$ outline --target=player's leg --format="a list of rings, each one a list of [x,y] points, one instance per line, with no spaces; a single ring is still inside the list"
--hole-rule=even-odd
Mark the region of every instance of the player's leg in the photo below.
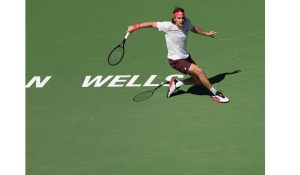
[[[182,81],[184,85],[200,85],[201,83],[197,76],[194,75],[190,75],[192,76],[183,80],[180,81]]]
[[[213,95],[212,98],[214,101],[221,102],[228,102],[229,100],[228,98],[224,96],[221,92],[218,91],[212,86],[204,72],[204,70],[197,65],[193,60],[190,56],[188,59],[175,60],[169,60],[170,65],[175,69],[185,74],[189,74],[192,76],[191,77],[181,81],[180,80],[176,80],[174,76],[169,83],[168,93],[167,91],[167,97],[169,97],[178,89],[182,86],[186,84],[196,84],[200,85],[201,84],[211,91]]]
[[[185,74],[189,73],[187,71],[189,68],[191,64],[190,60],[186,59],[180,59],[178,60],[168,60],[171,67],[184,74]],[[183,81],[178,80],[174,77],[172,77],[170,81],[168,90],[167,95],[167,97],[169,97],[178,89],[185,84]],[[186,80],[186,83],[189,84],[194,84],[192,79],[188,80]]]
[[[197,65],[192,63],[189,68],[188,71],[188,72],[191,76],[191,79],[186,79],[185,78],[184,83],[198,84],[201,84],[207,88],[207,89],[211,89],[212,87],[212,86],[207,77],[205,74],[203,69]]]
[[[171,66],[173,68],[184,74],[188,74],[192,76],[188,78],[183,80],[179,80],[175,79],[175,77],[172,78],[169,84],[168,92],[167,93],[167,97],[170,97],[172,94],[173,93],[182,86],[185,85],[192,85],[196,84],[200,85],[201,83],[201,82],[196,74],[192,74],[189,72],[188,71],[192,65],[196,65],[196,64],[192,58],[190,57],[186,59],[174,60],[169,60],[169,63]]]
[[[229,99],[222,94],[221,92],[216,90],[209,81],[202,68],[195,64],[191,64],[191,65],[188,70],[188,72],[193,76],[191,77],[195,83],[199,83],[201,84],[211,91],[212,95],[213,93],[212,98],[213,100],[220,103],[224,103],[229,102]],[[192,83],[192,80],[190,79],[185,80]]]
[[[192,76],[188,78],[183,80],[178,80],[174,77],[172,77],[170,81],[168,90],[167,97],[170,97],[172,94],[173,93],[182,86],[185,85],[190,85],[201,84],[201,83],[195,75],[190,75]]]

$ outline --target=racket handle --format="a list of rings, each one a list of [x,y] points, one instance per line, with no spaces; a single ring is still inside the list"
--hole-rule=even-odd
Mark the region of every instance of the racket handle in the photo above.
[[[166,81],[162,82],[158,85],[161,86],[162,86],[168,83],[169,83],[169,81]]]
[[[125,36],[125,39],[127,39],[130,33],[131,32],[127,32]]]
[[[163,85],[167,83],[168,82],[161,82],[160,85]]]

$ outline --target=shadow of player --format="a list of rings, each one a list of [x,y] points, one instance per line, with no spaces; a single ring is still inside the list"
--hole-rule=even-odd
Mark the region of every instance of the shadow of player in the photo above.
[[[202,85],[192,85],[187,91],[179,90],[177,92],[173,93],[171,97],[188,93],[196,95],[211,95],[211,93],[207,88]],[[225,79],[226,76],[228,75],[235,74],[241,72],[240,70],[235,70],[237,71],[223,73],[216,75],[210,78],[209,77],[209,82],[210,80],[211,84],[215,84],[220,82]]]

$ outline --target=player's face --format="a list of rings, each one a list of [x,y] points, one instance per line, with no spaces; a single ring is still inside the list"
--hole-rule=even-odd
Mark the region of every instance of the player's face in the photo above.
[[[185,19],[185,17],[183,16],[177,16],[175,17],[174,18],[175,23],[178,27],[182,27],[184,23]]]

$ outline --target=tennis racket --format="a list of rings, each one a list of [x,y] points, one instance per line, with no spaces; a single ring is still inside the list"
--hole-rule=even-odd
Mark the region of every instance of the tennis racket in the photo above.
[[[122,42],[113,49],[110,53],[108,57],[108,63],[112,66],[114,66],[118,64],[122,61],[125,51],[125,43],[130,33],[131,32],[127,32]]]
[[[160,82],[159,86],[155,87],[154,89],[143,92],[137,95],[133,98],[133,101],[138,102],[140,102],[150,98],[158,88],[159,88],[165,84],[169,83],[169,81],[166,81],[161,83]]]

